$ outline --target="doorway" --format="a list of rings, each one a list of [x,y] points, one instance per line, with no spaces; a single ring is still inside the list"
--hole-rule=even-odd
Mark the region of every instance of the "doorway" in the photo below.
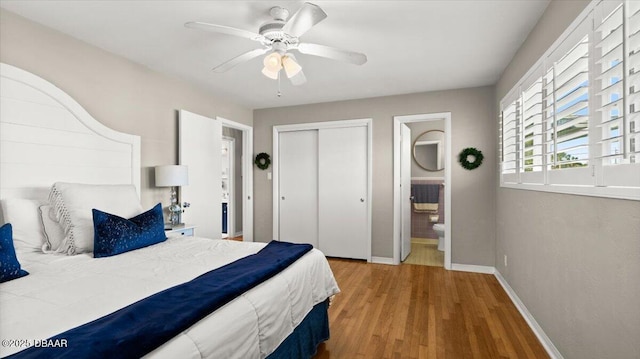
[[[253,176],[252,168],[253,162],[251,157],[253,141],[253,131],[252,127],[219,117],[213,119],[183,110],[179,110],[179,164],[189,166],[190,185],[181,187],[180,201],[187,201],[192,204],[183,215],[185,222],[191,223],[196,226],[198,235],[211,238],[222,238],[222,215],[223,207],[221,203],[223,196],[221,187],[223,170],[221,153],[223,133],[223,127],[239,130],[241,139],[241,151],[235,151],[236,164],[239,160],[241,171],[240,176],[236,176],[235,203],[242,202],[236,205],[234,211],[236,220],[242,213],[240,225],[235,225],[234,234],[238,233],[237,228],[242,228],[242,241],[253,241],[253,203],[252,198]],[[242,187],[239,192],[237,186]]]
[[[451,188],[451,167],[452,163],[451,148],[451,112],[441,113],[398,116],[394,116],[394,256],[393,260],[394,264],[400,264],[407,256],[412,247],[411,238],[411,231],[422,230],[425,236],[432,237],[436,236],[432,225],[439,222],[443,224],[444,232],[440,247],[444,253],[444,265],[445,269],[451,269]],[[417,166],[413,152],[413,147],[417,142],[429,145],[439,142],[434,158],[442,164],[444,168],[440,171],[423,172],[417,176],[412,175],[411,166]],[[411,191],[412,183],[416,184],[431,185],[441,185],[442,198],[427,202],[440,202],[440,204],[425,204],[422,209],[416,207],[413,201]],[[442,123],[444,129],[443,140],[434,137],[426,127],[432,127],[438,122]],[[424,228],[416,228],[415,223],[412,229],[410,217],[422,216]],[[408,125],[413,127],[421,133],[413,134],[411,142],[407,138],[411,130]],[[419,245],[426,245],[433,246],[433,237],[430,241],[417,241]],[[422,140],[417,139],[422,133],[427,133]],[[420,131],[420,125],[426,129]],[[437,157],[443,152],[444,156]]]
[[[253,241],[253,201],[252,197],[253,179],[253,127],[219,117],[215,119],[220,122],[222,126],[222,133],[228,140],[232,139],[229,152],[230,166],[227,174],[228,180],[227,223],[227,238],[242,241]]]

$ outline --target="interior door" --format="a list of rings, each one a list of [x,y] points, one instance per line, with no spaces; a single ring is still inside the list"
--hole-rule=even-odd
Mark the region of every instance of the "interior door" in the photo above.
[[[411,153],[412,149],[411,136],[411,129],[405,124],[401,124],[401,152],[400,156],[401,178],[401,244],[401,260],[404,261],[411,252],[411,210],[412,202],[410,198],[411,196],[411,161],[412,157]]]
[[[278,138],[278,146],[279,196],[278,200],[279,212],[279,236],[278,240],[296,243],[309,243],[318,249],[318,130],[305,130],[303,131],[294,131],[280,132]]]
[[[320,129],[318,142],[319,154],[319,241],[320,249],[325,255],[346,258],[367,259],[368,217],[368,138],[366,126]]]
[[[189,180],[189,185],[181,187],[181,201],[192,203],[183,214],[183,222],[195,225],[197,236],[220,239],[222,232],[221,153],[222,127],[219,121],[186,111],[180,109],[179,116],[179,164],[188,166]]]

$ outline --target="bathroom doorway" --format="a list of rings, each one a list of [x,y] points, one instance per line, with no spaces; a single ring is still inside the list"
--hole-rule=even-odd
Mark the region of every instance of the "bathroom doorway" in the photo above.
[[[447,269],[451,269],[450,238],[451,191],[449,186],[451,173],[451,113],[394,116],[394,264],[400,263],[443,266]]]

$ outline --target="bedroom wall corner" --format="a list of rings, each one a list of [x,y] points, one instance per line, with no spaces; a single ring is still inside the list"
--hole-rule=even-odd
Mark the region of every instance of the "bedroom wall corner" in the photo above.
[[[218,116],[251,126],[253,125],[253,111],[233,103],[173,77],[168,76],[109,52],[0,8],[0,61],[23,69],[41,77],[57,86],[76,100],[95,118],[106,126],[121,132],[141,136],[141,199],[143,206],[150,207],[161,201],[165,207],[169,202],[169,191],[165,188],[155,188],[152,168],[157,165],[174,164],[178,161],[177,133],[178,109],[184,109],[213,118]]]

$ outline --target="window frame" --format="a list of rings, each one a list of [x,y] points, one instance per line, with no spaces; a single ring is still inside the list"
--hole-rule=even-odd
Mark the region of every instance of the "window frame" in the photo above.
[[[604,115],[599,113],[601,109],[600,97],[603,91],[597,85],[601,74],[597,71],[596,62],[602,58],[603,54],[597,53],[595,46],[598,41],[598,28],[595,21],[604,18],[597,11],[604,11],[600,8],[601,0],[593,0],[583,11],[530,68],[500,102],[498,112],[498,149],[499,159],[498,174],[500,187],[507,188],[557,193],[635,200],[640,200],[640,180],[635,184],[636,178],[640,179],[640,164],[636,157],[636,163],[612,164],[605,164],[605,159],[601,156],[603,147],[602,143]],[[524,127],[524,94],[536,81],[541,81],[543,89],[542,97],[548,96],[544,93],[545,78],[555,68],[555,64],[577,44],[576,40],[588,35],[588,138],[587,145],[588,151],[587,166],[573,168],[553,169],[549,167],[555,152],[550,152],[547,143],[547,114],[548,106],[541,105],[542,113],[542,171],[526,170],[526,143],[525,138],[527,131]],[[503,173],[504,157],[503,111],[514,104],[518,110],[516,129],[517,135],[515,173]],[[631,41],[624,30],[622,37],[623,47],[622,113],[624,126],[628,126],[630,113],[629,88],[627,78],[631,76],[628,71],[627,41]],[[624,159],[629,160],[629,138],[637,137],[637,133],[624,129],[622,134],[624,143],[622,147],[627,147]],[[629,182],[612,181],[608,186],[604,179],[605,174],[611,175],[618,173]],[[628,27],[629,15],[623,11],[623,27]],[[621,0],[624,10],[629,11],[627,0]]]

